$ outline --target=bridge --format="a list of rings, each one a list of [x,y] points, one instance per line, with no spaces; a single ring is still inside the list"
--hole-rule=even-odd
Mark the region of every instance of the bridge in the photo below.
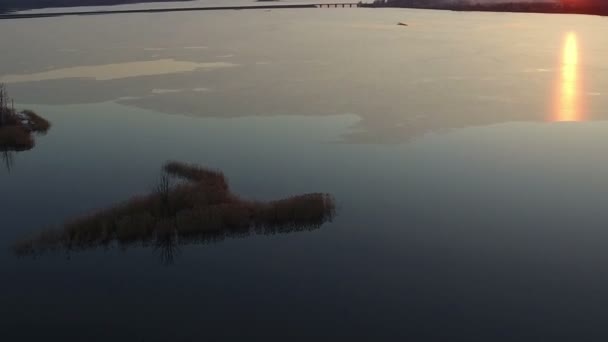
[[[325,3],[321,4],[317,4],[316,6],[319,8],[338,8],[340,7],[345,8],[358,7],[361,5],[358,3]]]
[[[260,9],[269,10],[288,9],[321,8],[345,8],[360,7],[359,3],[314,3],[312,4],[288,4],[266,5],[234,6],[201,7],[181,8],[166,8],[144,9],[122,10],[92,11],[65,12],[47,13],[34,13],[0,14],[0,20],[13,19],[46,18],[52,17],[67,16],[101,15],[112,14],[150,13],[171,12],[209,11],[226,10],[247,10]]]

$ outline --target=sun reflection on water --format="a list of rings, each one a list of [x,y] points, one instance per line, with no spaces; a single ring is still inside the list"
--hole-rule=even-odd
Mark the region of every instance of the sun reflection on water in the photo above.
[[[559,93],[557,99],[557,109],[554,121],[566,122],[579,121],[583,120],[580,108],[579,93],[579,77],[578,73],[579,53],[577,35],[573,32],[569,32],[565,38],[563,46],[561,64],[561,74],[559,86]]]

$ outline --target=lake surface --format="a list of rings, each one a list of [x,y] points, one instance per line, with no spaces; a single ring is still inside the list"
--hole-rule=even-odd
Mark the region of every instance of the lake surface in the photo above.
[[[32,108],[54,124],[33,150],[14,154],[10,171],[0,167],[0,243],[0,335],[7,341],[144,341],[253,340],[518,341],[602,341],[608,337],[604,324],[608,315],[608,44],[608,20],[594,16],[467,13],[389,9],[309,9],[293,10],[135,14],[0,21],[0,58],[0,76],[20,108]],[[9,247],[17,240],[42,229],[151,190],[159,176],[161,165],[168,160],[189,161],[224,171],[234,192],[253,199],[268,200],[306,192],[329,192],[336,198],[337,214],[334,220],[311,232],[234,238],[216,244],[183,245],[172,266],[163,264],[154,248],[94,250],[17,258]]]

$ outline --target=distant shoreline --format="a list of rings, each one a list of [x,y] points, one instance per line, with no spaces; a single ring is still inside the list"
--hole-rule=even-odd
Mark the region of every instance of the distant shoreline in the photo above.
[[[526,13],[549,14],[576,14],[589,15],[608,16],[608,5],[585,6],[563,5],[557,2],[510,2],[507,0],[503,3],[487,4],[474,3],[476,4],[462,3],[443,4],[421,3],[415,0],[376,0],[372,3],[362,3],[359,7],[370,8],[402,8],[417,9],[440,10],[446,10],[460,12],[484,12],[507,13]]]
[[[317,8],[324,4],[290,4],[280,5],[281,4],[268,5],[229,6],[205,7],[168,8],[148,9],[118,10],[96,11],[62,12],[48,13],[7,14],[0,14],[0,20],[15,19],[46,18],[52,17],[67,16],[99,15],[112,14],[145,13],[178,12],[201,11],[228,10],[273,9],[292,9]]]
[[[22,11],[46,9],[51,8],[88,7],[93,6],[110,6],[129,5],[145,3],[174,2],[189,2],[194,0],[2,0],[3,3],[0,6],[0,15],[5,15]]]
[[[448,5],[432,5],[413,3],[409,0],[377,0],[372,3],[355,2],[349,3],[321,3],[299,4],[267,4],[233,6],[161,8],[144,9],[109,10],[66,12],[38,13],[28,13],[0,12],[0,20],[21,19],[44,18],[67,16],[101,15],[114,14],[147,13],[178,12],[203,11],[233,10],[276,9],[306,9],[326,7],[349,7],[372,8],[396,8],[438,10],[461,12],[483,12],[508,13],[566,14],[574,14],[608,16],[608,4],[604,6],[587,8],[581,7],[569,7],[554,3],[541,2],[521,3],[510,2],[493,4],[476,4],[456,3]],[[274,2],[280,0],[256,0],[260,2]]]

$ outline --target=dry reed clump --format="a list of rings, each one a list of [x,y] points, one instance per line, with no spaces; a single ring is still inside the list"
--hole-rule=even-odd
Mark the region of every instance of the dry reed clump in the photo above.
[[[31,131],[42,134],[46,134],[51,126],[50,122],[43,118],[38,115],[38,114],[31,110],[26,109],[21,112],[21,116],[25,118],[28,122],[29,120],[28,127]]]
[[[24,151],[33,148],[35,144],[32,135],[21,127],[19,126],[0,126],[0,151]]]
[[[113,241],[124,247],[137,243],[174,249],[175,245],[196,242],[218,241],[225,238],[247,235],[252,233],[263,234],[272,234],[316,229],[333,218],[335,209],[333,199],[330,195],[318,193],[306,194],[269,202],[261,202],[244,200],[230,192],[227,181],[221,172],[207,169],[194,165],[175,162],[170,162],[164,165],[164,173],[155,191],[145,196],[136,197],[118,205],[69,222],[59,229],[48,230],[33,237],[14,244],[14,251],[19,255],[35,254],[56,249],[78,250],[110,245]],[[169,256],[166,251],[162,251],[160,255]]]
[[[35,143],[32,133],[36,133],[45,134],[50,128],[50,123],[29,109],[18,112],[14,109],[13,100],[8,96],[4,85],[0,84],[0,151],[21,151],[28,150],[34,147]]]

